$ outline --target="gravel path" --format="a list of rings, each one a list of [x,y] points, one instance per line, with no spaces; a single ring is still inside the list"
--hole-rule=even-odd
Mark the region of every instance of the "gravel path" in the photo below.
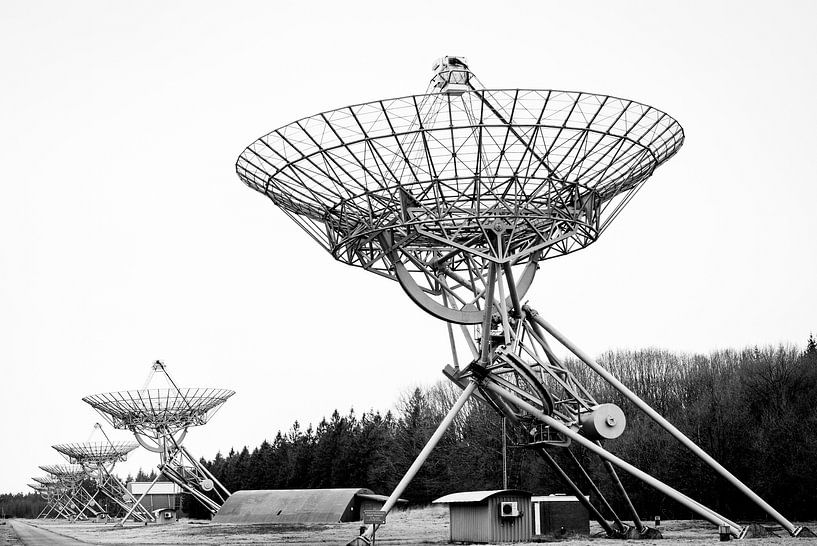
[[[89,543],[84,542],[52,532],[24,522],[11,520],[9,524],[13,529],[17,536],[20,542],[26,546],[45,546],[49,545],[58,546],[81,546]]]

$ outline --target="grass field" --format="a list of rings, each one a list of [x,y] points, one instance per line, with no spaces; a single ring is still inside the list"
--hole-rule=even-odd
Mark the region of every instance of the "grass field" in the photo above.
[[[257,525],[216,524],[183,520],[175,524],[146,526],[133,524],[120,527],[113,524],[83,523],[72,524],[62,521],[29,520],[29,522],[67,536],[93,544],[139,544],[162,545],[168,544],[236,545],[259,544],[345,544],[358,533],[359,523],[285,525],[281,524]],[[449,536],[448,509],[442,505],[396,512],[389,515],[387,524],[378,530],[377,544],[398,545],[447,544]],[[665,540],[638,541],[639,545],[655,544],[665,546],[681,544],[690,546],[711,545],[718,542],[717,529],[709,523],[698,521],[663,521],[661,527]],[[768,538],[747,541],[756,544],[781,544],[817,546],[817,539],[793,539],[781,531],[781,538]],[[623,544],[619,540],[583,537],[556,541],[561,545],[570,546],[589,544],[596,546],[610,546]],[[591,524],[591,536],[601,531],[597,525]],[[815,529],[817,525],[810,523],[810,528]]]

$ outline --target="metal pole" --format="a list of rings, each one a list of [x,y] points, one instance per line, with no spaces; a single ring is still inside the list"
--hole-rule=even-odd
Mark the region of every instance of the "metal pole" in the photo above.
[[[512,272],[510,263],[506,262],[502,265],[509,289],[511,301],[513,306],[512,313],[515,318],[519,318],[521,311],[519,296]]]
[[[446,325],[451,349],[452,353],[453,362],[453,366],[456,371],[460,371],[459,362],[456,347],[454,334],[452,324],[446,321]],[[447,293],[443,289],[442,294],[443,305],[448,306],[448,298]],[[444,285],[444,279],[440,275],[440,283]]]
[[[503,469],[503,489],[508,489],[507,466],[507,449],[506,426],[506,419],[503,415],[502,420],[502,447]]]
[[[394,506],[411,481],[417,473],[453,421],[456,416],[477,386],[477,382],[471,381],[465,388],[433,434],[382,507],[383,512],[388,513]],[[367,529],[360,537],[356,537],[350,544],[354,544],[361,537],[366,540],[373,535],[375,525],[370,525]]]
[[[608,461],[604,459],[603,463],[614,484],[617,488],[622,496],[633,518],[633,522],[640,533],[644,531],[646,527],[641,520],[629,496],[612,464]],[[601,447],[602,445],[600,441],[595,442]]]
[[[84,505],[80,511],[80,514],[84,513],[84,512],[90,505],[93,501],[93,497],[90,497],[86,504]],[[79,518],[79,514],[77,514],[72,521],[76,523],[77,518]]]
[[[578,500],[588,511],[604,530],[608,536],[614,536],[616,532],[609,523],[598,510],[584,495],[584,494],[576,484],[558,464],[547,451],[545,448],[539,448],[535,450],[540,456],[559,476],[562,480],[572,491],[574,495]]]
[[[488,279],[485,294],[485,305],[483,310],[484,314],[482,325],[482,332],[480,364],[486,366],[489,362],[489,357],[491,345],[490,336],[491,321],[493,310],[493,298],[496,279],[496,272],[497,268],[496,264],[492,263],[489,266]]]
[[[623,532],[625,532],[626,527],[606,498],[575,455],[569,448],[565,449],[574,463],[590,486],[593,493],[595,493],[603,507],[610,513],[617,527]]]
[[[153,514],[145,507],[140,505],[135,497],[119,479],[112,475],[110,471],[103,465],[99,465],[98,468],[102,476],[102,483],[98,486],[102,493],[119,506],[126,512],[131,509],[125,501],[126,496],[136,505],[141,508],[134,511],[132,515],[142,521],[155,521]]]
[[[231,496],[231,492],[205,467],[198,461],[192,457],[185,447],[181,446],[179,447],[191,462],[201,472],[210,479],[213,480],[214,484],[218,486],[227,497]]]
[[[607,451],[590,440],[571,429],[559,421],[545,414],[522,398],[516,397],[504,389],[491,382],[485,381],[483,387],[512,402],[549,426],[619,467],[647,483],[703,517],[715,525],[728,524],[736,537],[740,534],[741,528],[735,523],[707,508],[671,487]]]
[[[126,522],[128,518],[131,514],[137,507],[141,506],[141,502],[144,498],[151,490],[162,474],[161,470],[143,494],[141,495],[131,508],[122,519],[119,524],[121,527]]]
[[[795,533],[796,527],[781,514],[726,469],[673,425],[630,390],[604,368],[597,363],[540,316],[536,315],[534,311],[528,308],[529,313],[534,321],[540,325],[563,345],[616,389],[700,458],[763,509],[791,534]]]

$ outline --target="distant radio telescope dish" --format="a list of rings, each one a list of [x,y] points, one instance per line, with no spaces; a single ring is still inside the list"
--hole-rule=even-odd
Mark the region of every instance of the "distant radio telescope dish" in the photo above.
[[[136,499],[114,472],[115,464],[126,460],[128,454],[140,446],[136,441],[111,441],[100,424],[96,423],[92,432],[101,435],[104,441],[92,442],[58,444],[51,446],[73,465],[80,465],[85,470],[87,477],[93,481],[97,491],[90,495],[93,500],[87,503],[93,517],[108,512],[97,500],[101,495],[113,502],[127,513],[134,508],[130,515],[135,521],[144,522],[154,522],[155,518],[148,508],[140,504],[134,507]]]
[[[142,389],[104,393],[87,396],[83,400],[99,412],[114,428],[130,430],[139,444],[146,449],[160,455],[159,472],[192,496],[214,515],[231,493],[182,445],[189,428],[206,424],[225,401],[235,394],[233,390],[210,388],[179,388],[161,361],[157,361],[152,365],[150,374]],[[166,378],[167,388],[155,389],[147,388],[157,374]],[[212,489],[203,489],[202,482],[215,484]],[[129,511],[123,521],[131,515]]]

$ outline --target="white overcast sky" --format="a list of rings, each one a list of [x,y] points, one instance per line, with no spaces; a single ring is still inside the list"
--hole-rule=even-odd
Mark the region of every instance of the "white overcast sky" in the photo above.
[[[425,91],[434,58],[463,54],[486,87],[555,88],[612,94],[644,102],[672,114],[686,130],[686,144],[651,180],[598,242],[574,255],[544,263],[529,298],[544,315],[587,351],[654,346],[687,351],[804,341],[817,327],[817,188],[813,158],[817,144],[815,2],[809,2],[323,2],[26,2],[0,2],[0,491],[22,491],[39,465],[60,461],[50,444],[86,440],[98,416],[80,398],[90,393],[141,387],[152,359],[164,359],[179,385],[228,387],[238,392],[205,428],[191,431],[187,444],[193,453],[211,458],[220,450],[260,443],[296,420],[313,423],[334,410],[388,409],[408,386],[435,381],[449,356],[444,325],[415,308],[396,283],[335,262],[265,198],[242,185],[234,171],[235,157],[255,138],[300,117],[343,105]],[[156,465],[153,454],[134,455],[124,470]]]

